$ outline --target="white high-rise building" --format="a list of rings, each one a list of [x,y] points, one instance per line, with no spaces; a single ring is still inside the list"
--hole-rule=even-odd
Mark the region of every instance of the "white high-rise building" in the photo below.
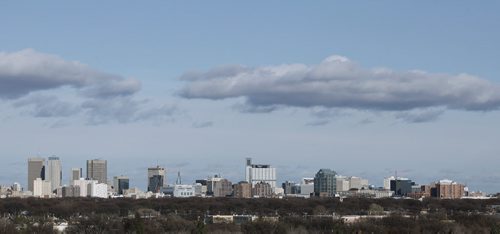
[[[60,187],[61,187],[62,177],[62,171],[61,162],[59,158],[60,157],[58,157],[53,156],[48,158],[47,164],[45,172],[45,180],[50,181],[51,183],[51,191],[52,191]]]
[[[257,164],[252,164],[251,160],[253,159],[247,157],[246,162],[246,170],[245,168],[246,177],[245,177],[247,182],[252,184],[252,186],[260,182],[262,182],[270,184],[272,188],[276,188],[276,168],[269,166],[271,165]]]
[[[91,197],[103,198],[107,198],[108,196],[108,185],[103,183],[98,183],[98,182],[94,180],[88,184],[87,187],[87,195]]]
[[[90,197],[107,198],[108,196],[108,185],[104,183],[100,183],[96,180],[89,180],[82,178],[73,181],[73,186],[75,186],[79,187],[80,194],[78,195],[81,197]]]
[[[88,190],[88,185],[93,182],[98,182],[94,180],[87,180],[83,178],[79,178],[81,179],[75,180],[73,181],[73,185],[76,186],[78,186],[80,188],[80,192],[79,196],[82,197],[87,197],[88,195],[87,188]]]
[[[38,197],[50,197],[52,196],[51,183],[50,181],[45,181],[40,178],[36,178],[33,182],[33,196]]]

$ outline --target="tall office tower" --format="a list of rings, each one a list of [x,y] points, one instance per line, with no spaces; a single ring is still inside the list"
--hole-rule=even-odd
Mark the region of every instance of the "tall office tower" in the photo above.
[[[164,168],[157,166],[152,168],[148,168],[148,191],[154,192],[156,193],[160,192],[161,188],[165,187],[166,182],[165,173],[165,168]]]
[[[316,196],[325,197],[334,197],[336,193],[336,182],[335,177],[337,174],[336,172],[330,169],[320,169],[316,174],[314,178],[314,192]]]
[[[37,157],[38,158],[29,158],[28,161],[28,190],[33,192],[34,186],[34,180],[37,178],[45,179],[45,175],[44,168],[45,170],[44,163],[45,159],[41,158]]]
[[[123,194],[123,190],[128,189],[129,189],[129,178],[125,176],[115,176],[114,178],[113,185],[114,189],[117,194]]]
[[[107,182],[107,161],[105,160],[94,159],[92,160],[87,160],[87,178],[98,181],[98,183],[102,183],[106,184]]]
[[[246,158],[246,168],[245,172],[246,176],[246,181],[254,185],[260,182],[264,182],[270,184],[272,188],[276,188],[276,168],[271,167],[270,165],[258,164],[252,164],[251,159],[252,158]]]
[[[73,181],[76,180],[80,180],[78,179],[82,178],[82,168],[72,168],[71,171],[70,183],[68,184],[73,185]]]
[[[60,157],[58,157],[53,156],[48,158],[46,171],[45,174],[45,180],[50,181],[51,181],[51,191],[52,191],[60,187],[61,187],[62,175],[61,162],[59,158]]]

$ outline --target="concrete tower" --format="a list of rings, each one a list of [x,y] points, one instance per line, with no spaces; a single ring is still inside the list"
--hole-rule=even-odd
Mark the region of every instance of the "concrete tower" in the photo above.
[[[45,159],[37,157],[38,158],[29,158],[28,161],[28,190],[33,192],[34,186],[34,180],[37,178],[45,179],[44,164]]]
[[[91,179],[96,180],[100,183],[107,183],[107,160],[94,159],[92,160],[87,160],[87,178]]]
[[[62,169],[61,162],[59,158],[60,157],[58,157],[53,156],[48,158],[46,171],[45,174],[45,180],[52,182],[51,183],[51,191],[52,191],[60,187],[61,187],[62,179]]]

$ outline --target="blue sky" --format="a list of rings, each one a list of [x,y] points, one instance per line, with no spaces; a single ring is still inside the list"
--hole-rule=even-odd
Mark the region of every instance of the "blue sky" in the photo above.
[[[109,160],[109,177],[122,174],[129,175],[133,185],[145,188],[146,167],[160,164],[168,169],[171,183],[179,169],[187,182],[216,172],[234,181],[243,180],[244,157],[252,156],[256,162],[269,163],[277,167],[279,180],[298,180],[302,177],[311,177],[319,168],[328,167],[342,174],[363,176],[380,186],[383,178],[397,172],[422,184],[447,177],[468,184],[473,190],[500,191],[498,164],[500,131],[498,107],[500,44],[500,4],[495,1],[483,1],[479,4],[465,1],[436,1],[405,2],[388,1],[356,2],[318,1],[313,4],[304,2],[254,1],[248,3],[228,1],[208,2],[160,1],[145,3],[124,3],[120,1],[86,1],[81,3],[4,1],[0,4],[0,80],[0,131],[2,167],[0,183],[25,182],[26,160],[31,155],[62,157],[65,179],[71,167],[83,167],[86,159],[101,157]],[[344,86],[298,82],[309,78],[305,73],[327,78],[345,76],[362,81]],[[391,98],[376,102],[371,93]],[[258,76],[270,73],[285,72],[289,75]],[[204,83],[211,74],[226,74],[222,78],[216,76]]]

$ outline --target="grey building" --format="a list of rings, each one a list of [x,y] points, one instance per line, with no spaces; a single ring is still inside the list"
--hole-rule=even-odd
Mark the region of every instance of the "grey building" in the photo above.
[[[62,192],[62,197],[79,197],[80,195],[80,188],[79,186],[75,186],[71,185],[72,186],[66,186],[61,188]]]
[[[336,172],[330,169],[320,169],[316,174],[314,178],[314,190],[315,196],[324,197],[334,197],[336,193],[336,182],[335,177],[337,174]]]
[[[97,180],[99,184],[100,183],[107,183],[107,160],[94,159],[92,160],[87,160],[87,178],[90,179]]]
[[[114,177],[113,186],[116,193],[121,195],[123,194],[123,190],[129,189],[129,178],[125,176],[116,176]]]
[[[410,193],[412,192],[412,186],[416,184],[415,183],[408,179],[395,179],[390,181],[390,191],[393,191],[395,196],[406,196]]]
[[[78,179],[82,178],[82,168],[72,168],[71,171],[70,183],[68,184],[72,185],[74,180],[80,180]]]
[[[285,195],[296,194],[298,193],[295,188],[296,186],[296,184],[294,182],[290,181],[284,181],[286,182],[282,183],[282,187],[284,191],[284,193]]]
[[[53,156],[48,158],[45,174],[45,180],[50,181],[51,183],[51,189],[52,191],[62,186],[62,169],[61,162],[59,158],[60,157],[57,157]]]
[[[163,187],[166,187],[165,168],[159,166],[155,166],[157,167],[148,168],[148,191],[152,192],[157,193],[161,191]]]
[[[37,157],[38,158],[29,158],[28,161],[28,190],[33,192],[34,186],[34,180],[37,178],[45,179],[45,169],[44,165],[45,159]]]

